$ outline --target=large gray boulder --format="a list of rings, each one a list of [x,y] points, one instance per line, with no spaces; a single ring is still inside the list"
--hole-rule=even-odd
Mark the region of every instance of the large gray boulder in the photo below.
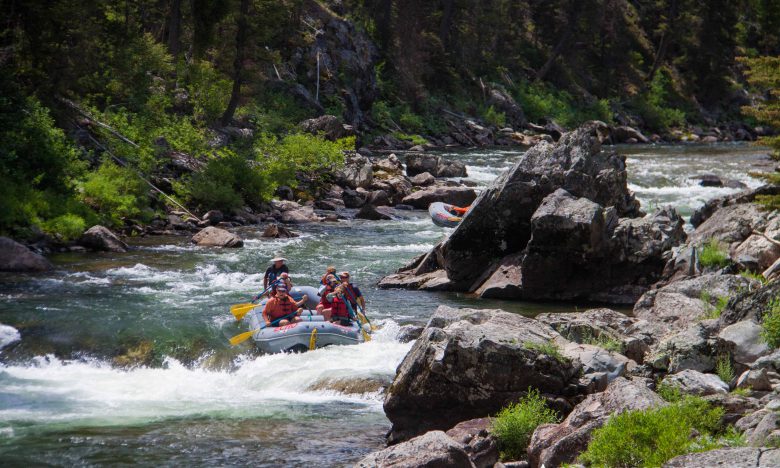
[[[727,326],[720,331],[719,337],[727,341],[734,343],[734,360],[739,363],[746,365],[750,365],[760,357],[770,353],[771,350],[761,336],[761,326],[752,320],[744,320],[731,325]]]
[[[355,464],[355,467],[364,468],[380,468],[384,467],[403,468],[415,468],[422,467],[439,468],[452,467],[475,468],[463,446],[441,431],[431,431],[412,439],[370,454],[365,457]]]
[[[301,206],[301,207],[282,212],[281,219],[282,223],[295,224],[302,224],[322,221],[323,219],[314,212],[314,208],[310,206]]]
[[[734,344],[710,333],[710,330],[701,323],[696,323],[683,330],[665,336],[646,359],[651,366],[658,370],[674,373],[689,369],[701,372],[714,372],[717,360],[732,355]]]
[[[407,439],[429,430],[449,428],[461,420],[491,415],[526,393],[529,388],[539,389],[544,394],[564,396],[576,394],[580,363],[547,355],[532,346],[557,341],[565,343],[564,339],[549,327],[532,319],[499,310],[454,309],[441,305],[429,321],[425,329],[398,368],[396,377],[387,391],[384,405],[385,413],[392,423],[389,440],[395,442]]]
[[[735,243],[741,243],[751,235],[753,230],[763,231],[766,226],[766,215],[757,204],[750,203],[743,203],[724,207],[717,210],[689,236],[689,243],[693,245],[700,245],[711,240],[717,241],[729,246]]]
[[[223,229],[211,226],[209,226],[200,231],[193,236],[191,240],[194,243],[200,246],[207,246],[220,247],[235,248],[243,246],[243,240],[238,236]]]
[[[352,189],[361,188],[369,188],[373,181],[373,165],[369,159],[358,154],[346,158],[344,166],[335,172],[336,179],[341,184]]]
[[[728,447],[702,452],[683,455],[673,458],[664,464],[663,468],[701,468],[724,467],[777,468],[780,464],[780,449],[765,447]]]
[[[780,281],[773,281],[762,287],[758,288],[746,288],[736,294],[723,311],[719,319],[720,326],[724,327],[745,320],[750,320],[760,323],[771,302],[780,295]]]
[[[34,272],[47,271],[53,268],[50,262],[42,256],[33,252],[23,245],[16,242],[6,237],[0,237],[0,271],[21,272]]]
[[[711,374],[706,374],[693,370],[687,369],[678,373],[668,375],[663,379],[663,383],[679,389],[684,393],[702,396],[714,394],[726,394],[730,391],[728,383],[722,381],[717,375]]]
[[[88,249],[98,251],[121,252],[126,252],[128,247],[119,237],[106,227],[99,225],[95,225],[84,232],[77,242],[80,245]]]
[[[607,130],[603,123],[592,122],[565,135],[555,144],[541,142],[526,152],[520,160],[479,195],[471,209],[448,238],[430,252],[431,261],[423,269],[413,268],[399,272],[381,284],[392,285],[406,284],[423,289],[430,283],[419,277],[441,269],[446,275],[448,289],[475,293],[483,297],[521,299],[578,299],[625,304],[631,304],[661,277],[668,250],[684,241],[683,220],[673,209],[664,209],[644,217],[638,203],[627,187],[625,158],[609,151],[602,151],[601,144]]]
[[[441,202],[458,206],[467,206],[471,204],[477,196],[473,188],[465,187],[433,186],[412,193],[401,200],[403,204],[412,206],[418,209],[427,209],[430,204],[434,202]]]
[[[558,466],[564,463],[572,463],[587,446],[594,430],[604,425],[610,415],[630,410],[641,410],[667,404],[641,381],[630,380],[620,377],[611,383],[604,392],[588,395],[560,424],[545,424],[537,427],[532,436],[528,449],[528,456],[531,466]]]
[[[464,164],[457,161],[446,160],[440,156],[426,153],[411,153],[406,156],[406,171],[408,176],[414,176],[422,173],[427,172],[436,177],[467,177],[467,170]]]
[[[459,423],[455,426],[447,431],[446,434],[458,442],[462,444],[470,459],[477,468],[491,468],[498,461],[499,455],[498,441],[490,432],[492,428],[492,422],[491,418],[479,418]]]

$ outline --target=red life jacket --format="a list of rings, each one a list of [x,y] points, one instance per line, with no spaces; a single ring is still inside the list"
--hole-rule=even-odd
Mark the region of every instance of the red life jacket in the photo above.
[[[333,305],[331,301],[327,299],[328,294],[330,294],[335,290],[329,286],[326,286],[321,295],[321,297],[320,304],[324,306],[324,308],[329,308]]]
[[[349,318],[349,314],[348,312],[346,303],[344,299],[336,296],[331,303],[331,316],[334,317],[345,318]]]

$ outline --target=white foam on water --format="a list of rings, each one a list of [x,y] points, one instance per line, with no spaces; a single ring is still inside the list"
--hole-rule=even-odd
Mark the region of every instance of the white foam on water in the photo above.
[[[352,250],[375,252],[379,252],[416,251],[424,251],[430,249],[435,244],[431,243],[418,243],[414,244],[390,245],[374,245],[353,247]]]
[[[21,340],[21,336],[18,330],[11,326],[0,324],[0,350],[5,347],[11,344]]]
[[[351,346],[333,346],[301,354],[282,354],[240,358],[235,371],[214,371],[203,368],[187,368],[174,359],[167,359],[163,368],[118,369],[101,360],[63,361],[51,355],[36,358],[31,365],[0,365],[0,394],[17,402],[13,405],[0,406],[0,428],[21,424],[44,424],[59,423],[89,425],[124,425],[170,417],[209,415],[255,417],[273,414],[282,406],[293,403],[322,404],[339,401],[359,404],[373,411],[381,411],[381,400],[375,395],[345,395],[331,391],[311,391],[309,387],[323,380],[374,377],[389,379],[412,345],[397,342],[398,325],[389,321],[374,336],[373,341]]]

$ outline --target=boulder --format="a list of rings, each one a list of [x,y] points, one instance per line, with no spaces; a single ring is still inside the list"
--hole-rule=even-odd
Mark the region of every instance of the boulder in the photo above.
[[[305,132],[317,135],[321,135],[325,138],[332,141],[347,136],[349,132],[344,127],[338,117],[326,114],[315,118],[304,120],[300,125],[301,129]]]
[[[88,249],[97,251],[126,252],[128,248],[127,244],[120,240],[117,235],[107,228],[100,225],[95,225],[83,233],[76,243]]]
[[[345,189],[342,193],[342,199],[344,204],[346,208],[360,208],[366,203],[367,199],[367,194],[364,192],[362,193],[355,190]]]
[[[701,372],[711,372],[715,370],[717,358],[731,355],[734,344],[716,336],[712,336],[702,323],[696,323],[683,330],[664,337],[652,351],[651,355],[647,357],[646,362],[650,363],[652,367],[658,370],[674,373],[689,369]]]
[[[490,433],[492,423],[490,418],[480,418],[472,420],[463,421],[447,431],[446,434],[456,441],[463,445],[465,450],[473,464],[478,468],[490,468],[498,461],[499,453],[498,442]]]
[[[717,375],[711,374],[705,374],[691,369],[687,369],[678,373],[668,375],[663,379],[663,383],[679,389],[684,393],[702,396],[714,394],[727,394],[729,391],[729,385],[721,380]]]
[[[735,424],[735,428],[742,432],[746,439],[748,444],[755,447],[759,447],[766,444],[771,444],[776,445],[779,441],[777,431],[778,416],[775,412],[766,408],[763,408],[742,418]]]
[[[51,270],[53,267],[51,263],[42,256],[32,251],[23,245],[18,243],[7,237],[0,237],[0,271],[21,272],[39,272]]]
[[[712,240],[729,245],[733,243],[741,243],[751,235],[753,230],[763,231],[766,224],[766,213],[761,210],[759,206],[751,203],[743,203],[724,207],[717,210],[690,235],[688,241],[692,245],[700,245]]]
[[[210,246],[234,248],[243,246],[243,240],[236,235],[225,230],[211,226],[203,229],[197,233],[192,237],[191,242],[201,246]]]
[[[269,238],[289,238],[298,237],[298,234],[293,232],[285,227],[274,223],[266,227],[260,237]]]
[[[385,208],[378,208],[370,204],[366,204],[361,208],[355,216],[355,218],[361,219],[372,220],[390,220],[394,218],[389,214]]]
[[[452,467],[475,468],[463,446],[441,431],[431,431],[407,441],[370,454],[359,461],[355,466],[361,468],[371,468],[388,467],[399,468],[438,467]]]
[[[570,313],[546,313],[536,316],[537,320],[550,326],[567,339],[579,343],[587,343],[608,340],[616,340],[620,342],[622,353],[629,358],[639,363],[643,362],[645,354],[649,351],[651,346],[656,343],[660,334],[659,329],[648,322],[608,309],[592,309],[584,312]]]
[[[213,225],[215,225],[223,221],[225,218],[222,212],[218,210],[210,210],[203,215],[202,219],[208,222]]]
[[[406,172],[409,177],[414,176],[422,173],[427,172],[436,177],[467,177],[466,166],[460,162],[447,160],[443,159],[441,156],[425,153],[414,153],[406,155]]]
[[[413,206],[418,209],[427,209],[430,204],[434,202],[441,202],[458,206],[469,206],[476,198],[476,193],[473,188],[463,187],[453,187],[434,186],[413,193],[403,198],[402,203]]]
[[[367,188],[371,186],[373,179],[373,165],[369,159],[358,154],[346,158],[344,166],[335,172],[336,180],[341,184],[352,189],[361,188]]]
[[[714,174],[704,174],[692,177],[690,179],[699,181],[699,185],[706,187],[723,187],[739,189],[744,189],[748,186],[739,181],[731,179],[723,178]]]
[[[650,143],[651,141],[637,129],[629,126],[618,126],[611,129],[610,134],[614,143],[629,143],[629,140],[633,140],[632,143],[642,142],[643,143]]]
[[[678,456],[666,462],[663,466],[665,468],[701,468],[724,467],[738,467],[767,468],[780,466],[780,449],[764,447],[760,448],[750,447],[728,447],[707,451]]]
[[[767,354],[771,351],[767,345],[761,337],[761,326],[752,320],[744,320],[731,325],[727,326],[720,331],[719,337],[735,344],[733,357],[735,361],[746,365],[750,365],[758,358]]]
[[[714,406],[718,406],[723,408],[725,413],[723,417],[724,426],[735,423],[745,415],[755,411],[760,407],[759,401],[755,398],[738,394],[726,393],[728,394],[719,393],[715,393],[703,397]]]
[[[412,185],[409,179],[404,176],[397,176],[387,179],[386,183],[389,188],[388,194],[390,197],[393,204],[400,204],[405,197],[411,193]]]
[[[428,172],[424,172],[414,176],[410,178],[410,182],[415,186],[419,186],[423,187],[431,185],[435,182],[435,177]]]
[[[403,175],[403,165],[395,154],[390,154],[387,158],[373,162],[373,170],[378,173],[384,173],[384,178]]]
[[[629,380],[621,377],[614,380],[604,392],[588,395],[560,424],[545,424],[537,427],[531,438],[528,449],[528,458],[531,466],[558,466],[564,463],[572,463],[579,454],[587,447],[593,431],[603,425],[611,415],[630,410],[641,410],[667,404],[641,381]]]
[[[281,185],[275,190],[274,195],[281,200],[293,201],[295,199],[295,195],[291,187],[285,185]]]
[[[624,356],[616,352],[606,350],[596,345],[575,343],[567,343],[562,349],[562,354],[567,357],[573,360],[578,360],[582,365],[582,373],[585,377],[591,374],[604,373],[606,376],[606,383],[610,382],[617,378],[626,374],[630,360]]]
[[[634,307],[633,313],[635,317],[660,324],[670,330],[680,330],[701,319],[713,305],[705,302],[701,299],[708,296],[714,302],[720,297],[728,297],[738,290],[747,289],[756,284],[753,280],[737,275],[706,274],[701,276],[674,282],[661,288],[649,291],[638,300]]]
[[[376,206],[386,206],[391,204],[391,202],[387,192],[384,190],[378,190],[370,192],[367,203]]]
[[[195,225],[191,222],[182,218],[182,217],[177,214],[169,214],[167,217],[168,228],[179,231],[192,231],[197,229]]]
[[[387,391],[384,405],[385,413],[392,423],[389,439],[391,443],[407,439],[429,430],[449,428],[463,419],[482,417],[495,413],[509,402],[514,401],[527,392],[528,388],[535,388],[547,395],[572,395],[576,393],[580,365],[567,359],[560,359],[545,354],[532,344],[544,344],[555,340],[566,341],[552,329],[532,319],[499,310],[454,309],[441,305],[429,321],[424,330],[398,368],[396,377]]]
[[[773,281],[762,287],[758,288],[744,288],[741,293],[739,292],[729,302],[723,311],[719,319],[719,326],[724,327],[745,320],[751,320],[760,323],[764,313],[767,309],[770,302],[780,295],[780,281]]]
[[[772,386],[766,368],[754,370],[747,370],[741,374],[737,380],[736,386],[737,388],[750,389],[756,391],[772,391]]]
[[[290,224],[301,224],[322,221],[322,218],[315,213],[313,207],[309,206],[303,206],[296,209],[282,212],[281,221]]]
[[[325,198],[327,199],[316,200],[314,206],[318,209],[328,211],[336,211],[340,209],[345,208],[345,204],[342,199],[330,198]]]

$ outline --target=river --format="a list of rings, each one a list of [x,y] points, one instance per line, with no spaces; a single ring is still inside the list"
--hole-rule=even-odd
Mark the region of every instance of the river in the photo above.
[[[378,279],[438,242],[449,230],[432,225],[426,213],[399,211],[400,219],[391,221],[356,221],[297,226],[298,239],[262,240],[258,228],[241,228],[246,246],[232,251],[194,247],[184,238],[150,238],[133,240],[127,254],[57,254],[51,258],[57,270],[45,275],[0,274],[0,345],[0,459],[4,466],[43,464],[58,466],[114,464],[175,465],[344,466],[383,446],[383,436],[389,428],[376,382],[388,382],[411,345],[397,341],[401,324],[422,324],[439,304],[505,309],[531,316],[542,311],[574,311],[583,304],[544,304],[477,300],[462,294],[383,290],[374,287]],[[232,319],[228,305],[245,301],[262,288],[262,273],[274,255],[287,257],[295,284],[315,284],[328,264],[349,271],[368,299],[367,315],[382,327],[371,342],[354,346],[332,347],[295,355],[258,355],[248,343],[231,349],[226,338],[246,330]],[[709,172],[754,186],[760,184],[745,171],[766,163],[766,150],[746,145],[721,144],[709,146],[625,146],[617,149],[627,156],[630,185],[646,210],[670,203],[687,216],[707,199],[737,191],[733,189],[701,187],[689,177]],[[517,151],[487,150],[444,154],[467,163],[470,180],[483,187],[520,157]],[[363,393],[340,393],[339,382],[365,386]],[[144,356],[150,365],[131,367],[122,365]]]

